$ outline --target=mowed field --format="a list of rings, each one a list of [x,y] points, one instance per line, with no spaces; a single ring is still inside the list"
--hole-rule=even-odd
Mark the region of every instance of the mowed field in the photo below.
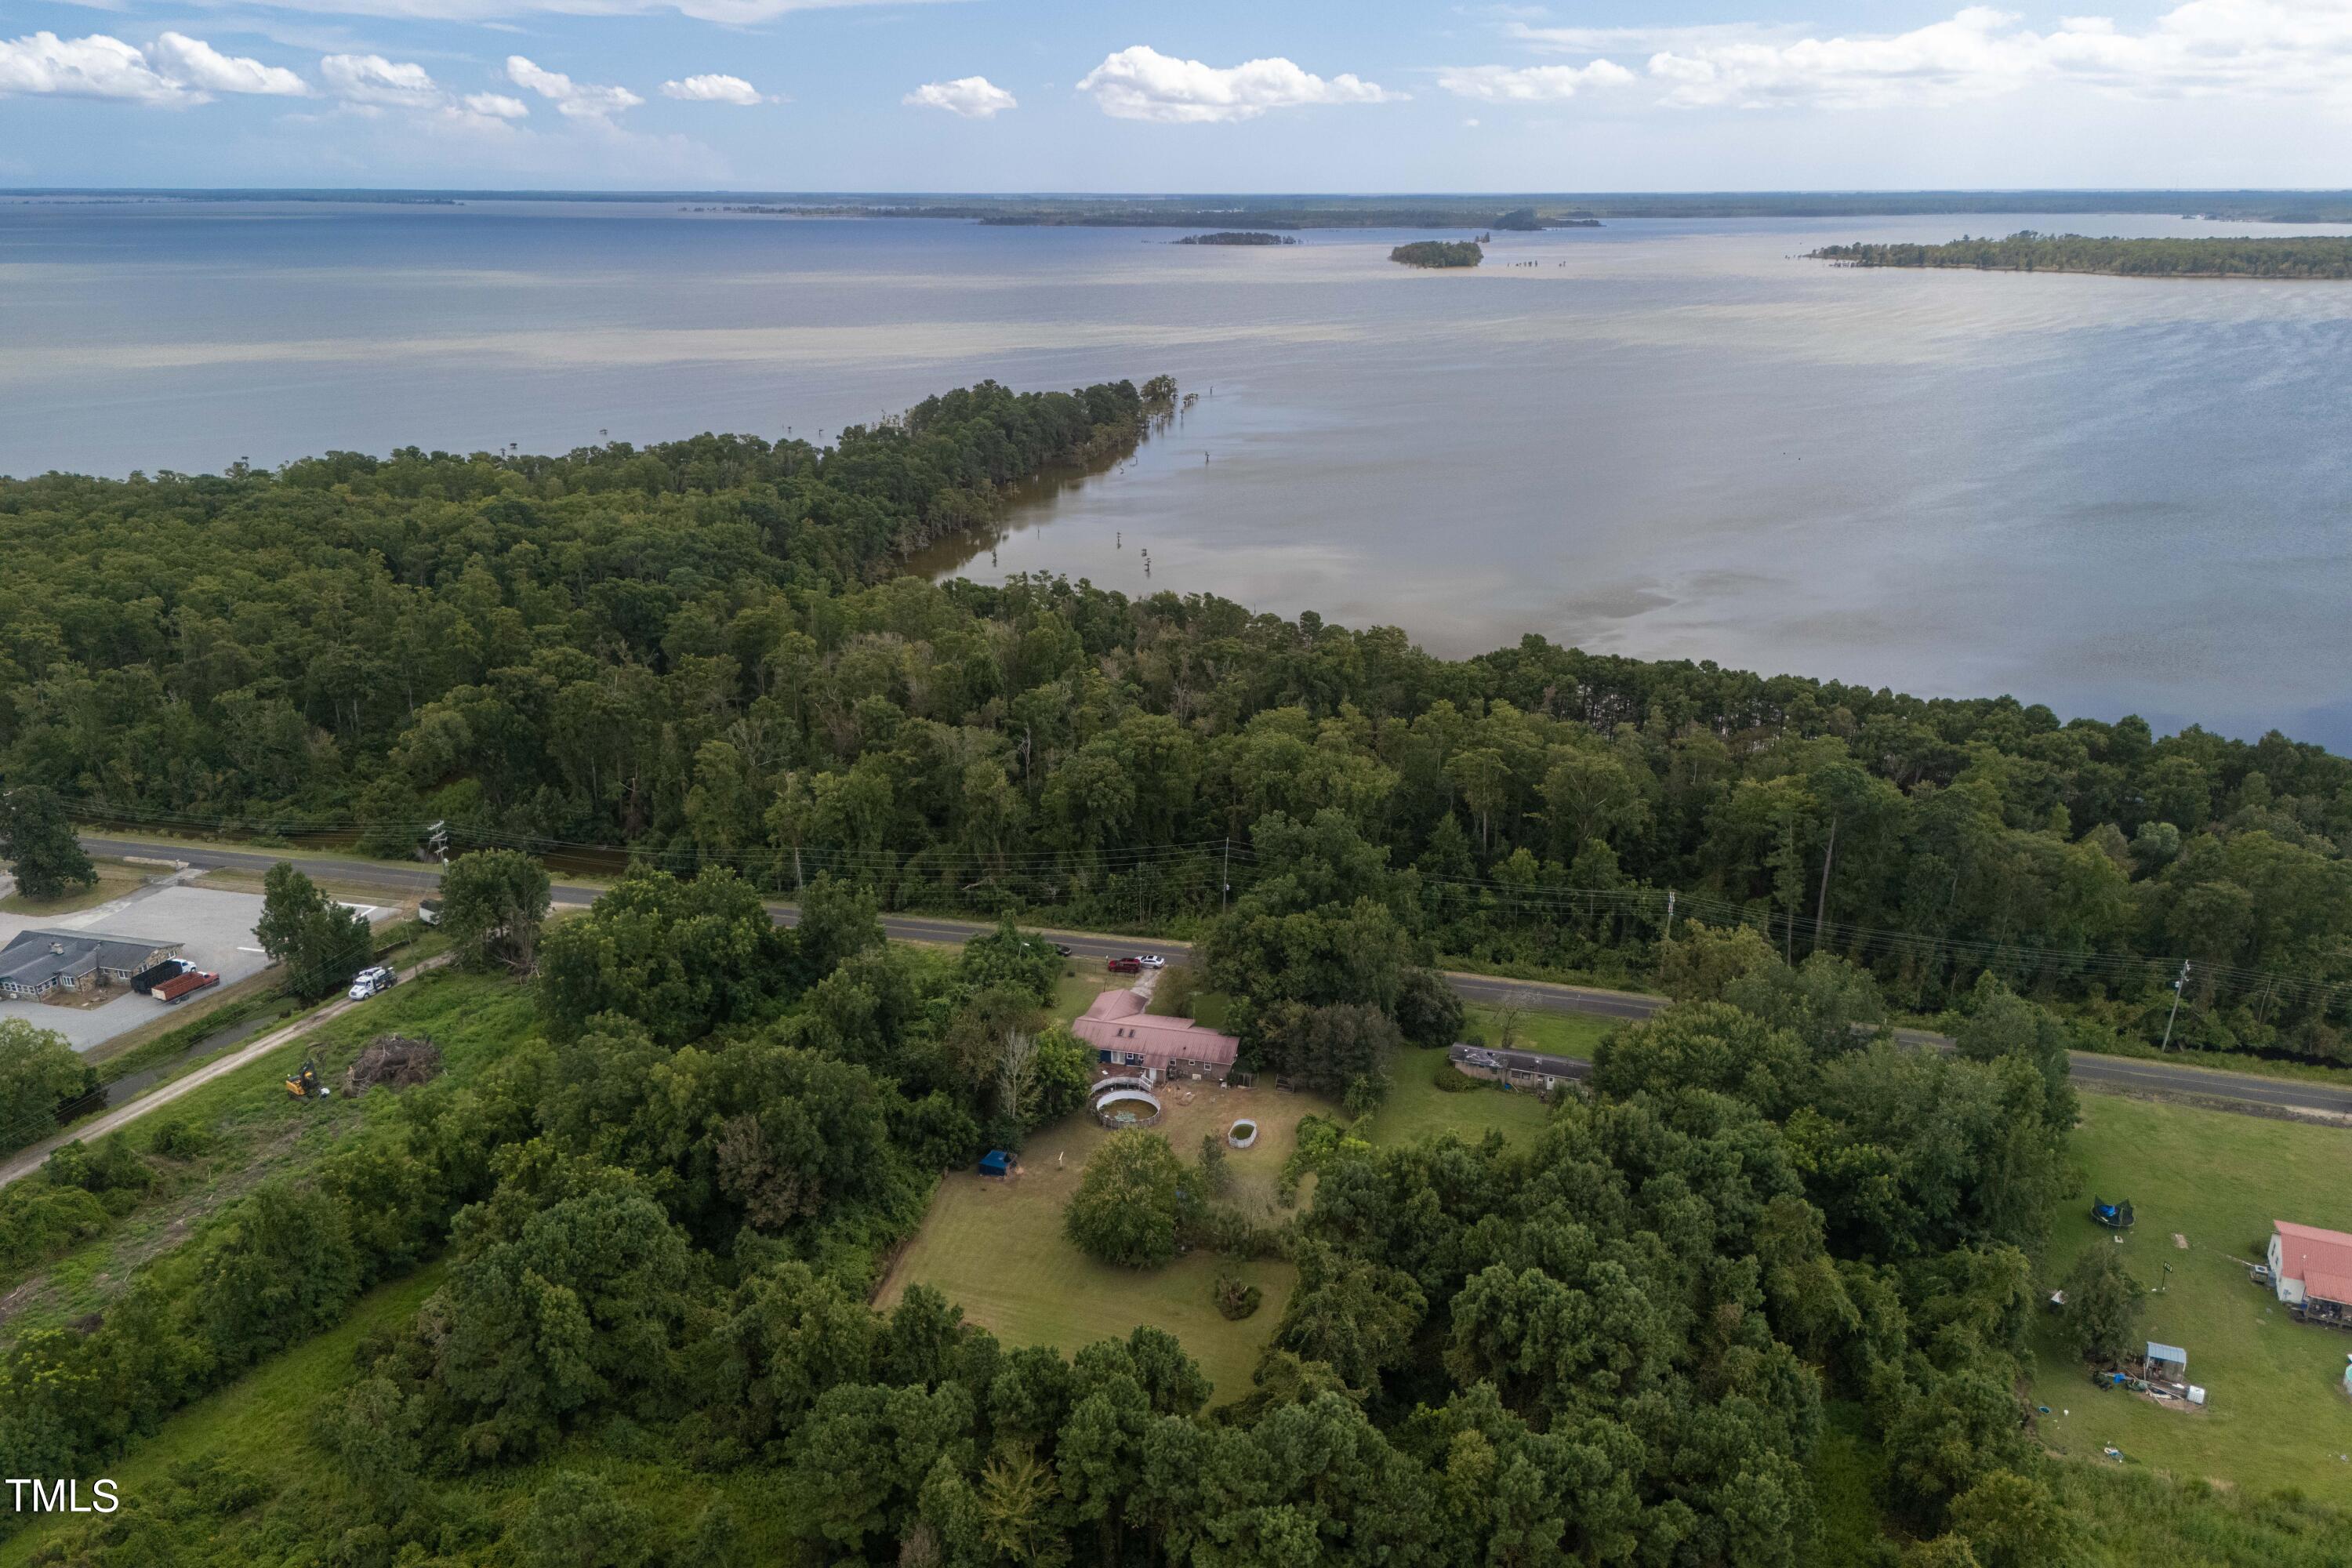
[[[901,1256],[877,1302],[887,1310],[912,1283],[935,1287],[1009,1345],[1046,1343],[1070,1352],[1101,1339],[1124,1338],[1139,1324],[1157,1325],[1177,1335],[1215,1384],[1219,1402],[1245,1394],[1259,1350],[1270,1336],[1297,1276],[1281,1261],[1240,1262],[1197,1251],[1153,1271],[1101,1265],[1083,1255],[1064,1235],[1061,1215],[1090,1154],[1109,1136],[1085,1110],[1031,1134],[1018,1175],[992,1179],[966,1170],[945,1175],[919,1233]],[[1159,1128],[1186,1162],[1196,1158],[1203,1132],[1223,1136],[1236,1119],[1255,1120],[1261,1132],[1253,1149],[1227,1151],[1234,1203],[1250,1212],[1275,1214],[1274,1191],[1284,1163],[1295,1148],[1297,1122],[1309,1112],[1333,1113],[1335,1107],[1311,1097],[1272,1090],[1181,1085],[1170,1088]],[[1237,1324],[1223,1319],[1211,1299],[1217,1276],[1229,1271],[1262,1289],[1265,1298],[1257,1314]]]
[[[2251,1284],[2242,1259],[2257,1258],[2275,1218],[2352,1231],[2352,1131],[2085,1094],[2073,1150],[2086,1173],[2085,1189],[2056,1215],[2042,1273],[2043,1291],[2055,1288],[2084,1247],[2116,1248],[2142,1286],[2165,1288],[2148,1298],[2142,1337],[2181,1346],[2189,1355],[2189,1378],[2209,1391],[2204,1412],[2170,1408],[2120,1391],[2096,1389],[2048,1319],[2036,1327],[2033,1400],[2052,1412],[2038,1418],[2044,1443],[2070,1457],[2102,1463],[2106,1446],[2121,1449],[2126,1464],[2260,1490],[2298,1486],[2314,1498],[2352,1499],[2352,1401],[2341,1389],[2352,1333],[2294,1322],[2268,1289]],[[2119,1243],[2086,1215],[2093,1196],[2133,1202],[2137,1224]]]

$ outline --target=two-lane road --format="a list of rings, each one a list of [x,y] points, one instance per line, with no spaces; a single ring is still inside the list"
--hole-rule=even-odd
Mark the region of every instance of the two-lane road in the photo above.
[[[2072,1076],[2085,1089],[2183,1100],[2252,1114],[2334,1119],[2352,1124],[2352,1087],[2078,1052],[2072,1054]],[[110,836],[85,836],[81,843],[93,855],[174,858],[198,867],[260,871],[289,858],[318,877],[423,896],[438,887],[438,867],[410,866],[220,847],[152,843]],[[1512,996],[1539,1009],[1630,1021],[1645,1019],[1668,1004],[1663,998],[1625,992],[1449,972],[1448,979],[1467,1002],[1490,1005]],[[886,932],[896,940],[958,944],[991,925],[941,917],[891,914],[882,917]],[[1190,944],[1168,940],[1052,932],[1079,957],[1102,958],[1153,950],[1173,958],[1190,954]],[[587,905],[602,890],[596,887],[557,883],[551,892],[557,903]],[[1949,1038],[1925,1030],[1897,1030],[1898,1041],[1913,1047],[1949,1049]],[[792,924],[798,912],[788,903],[768,905],[780,923]]]

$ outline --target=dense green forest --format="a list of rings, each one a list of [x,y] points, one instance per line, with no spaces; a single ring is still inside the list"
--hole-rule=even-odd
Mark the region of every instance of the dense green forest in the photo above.
[[[1182,931],[1252,879],[1255,825],[1337,808],[1412,871],[1442,952],[1487,963],[1641,975],[1672,918],[1758,924],[1789,957],[1833,951],[1867,963],[1904,1007],[1939,1008],[1989,970],[2043,998],[2084,1005],[2085,1028],[2157,1038],[2182,961],[2189,964],[2179,1042],[2339,1059],[2352,958],[2352,763],[2274,733],[2256,742],[2056,716],[2012,700],[1927,700],[1835,683],[1587,655],[1535,638],[1468,661],[1432,659],[1393,628],[1348,629],[1167,593],[1140,601],[1059,580],[935,586],[898,574],[907,553],[995,510],[1003,487],[1044,467],[1122,452],[1174,391],[1166,382],[1030,395],[987,384],[925,402],[892,425],[847,430],[835,448],[711,436],[642,449],[614,444],[557,457],[333,454],[269,472],[0,480],[0,771],[96,816],[147,825],[346,830],[374,853],[410,855],[438,820],[460,845],[627,846],[677,869],[724,863],[776,889],[829,869],[870,883],[890,905],[1057,910],[1073,921]]]
[[[824,880],[793,931],[773,926],[751,885],[720,868],[687,882],[645,869],[544,939],[537,981],[435,976],[400,1004],[508,1020],[467,1070],[409,1090],[294,1178],[268,1179],[139,1270],[101,1312],[66,1327],[25,1327],[0,1344],[0,1464],[21,1475],[100,1474],[189,1403],[343,1321],[371,1288],[432,1269],[422,1303],[373,1324],[341,1366],[313,1367],[280,1443],[147,1471],[111,1516],[0,1523],[47,1531],[38,1562],[72,1568],[257,1563],[716,1568],[758,1563],[1628,1564],[2123,1568],[2097,1521],[2127,1507],[2141,1544],[2217,1546],[2284,1568],[2339,1561],[2352,1520],[2297,1496],[2223,1497],[2046,1458],[2018,1392],[2027,1322],[2042,1300],[2031,1259],[2068,1184],[2065,1033],[2049,1015],[1988,979],[1951,1057],[1897,1050],[1870,977],[1827,955],[1790,967],[1755,931],[1685,932],[1665,974],[1678,1005],[1603,1045],[1591,1099],[1568,1098],[1531,1140],[1368,1144],[1350,1119],[1309,1121],[1297,1163],[1318,1177],[1311,1203],[1270,1230],[1221,1212],[1208,1174],[1169,1195],[1181,1245],[1295,1262],[1298,1278],[1247,1389],[1218,1405],[1187,1348],[1151,1325],[1075,1352],[1002,1342],[920,1286],[879,1315],[866,1299],[940,1173],[1068,1110],[1055,1073],[1007,1074],[1060,970],[1048,946],[1007,927],[949,957],[885,942],[871,902]],[[1259,926],[1390,931],[1403,960],[1428,952],[1407,878],[1334,813],[1282,840],[1275,875],[1219,922],[1215,980],[1266,997],[1313,984],[1314,951],[1254,948]],[[13,1219],[100,1225],[202,1150],[205,1127],[173,1122],[149,1145],[75,1146],[8,1195]],[[1360,977],[1407,1019],[1418,970],[1370,961]],[[1389,1044],[1381,1070],[1449,1072],[1438,1052]]]
[[[2352,239],[2331,237],[2158,238],[2092,237],[2077,235],[2047,235],[2027,229],[2000,239],[1967,237],[1938,244],[1860,243],[1826,247],[1809,253],[1813,258],[1856,267],[1937,268],[2107,274],[2137,277],[2284,279],[2341,279],[2352,277]]]
[[[1391,261],[1419,268],[1449,268],[1476,267],[1484,258],[1484,250],[1476,241],[1417,241],[1393,247],[1390,254]]]

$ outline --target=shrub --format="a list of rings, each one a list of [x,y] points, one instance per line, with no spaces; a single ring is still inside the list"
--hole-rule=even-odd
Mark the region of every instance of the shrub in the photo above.
[[[1454,1093],[1485,1087],[1483,1081],[1465,1073],[1450,1059],[1440,1059],[1432,1071],[1432,1081],[1434,1087],[1443,1092]]]
[[[1221,1196],[1229,1188],[1231,1177],[1226,1163],[1226,1150],[1222,1136],[1213,1131],[1202,1135],[1200,1147],[1199,1168],[1204,1194],[1211,1197]]]
[[[1213,1297],[1221,1314],[1229,1321],[1241,1321],[1252,1316],[1261,1305],[1263,1297],[1260,1288],[1255,1285],[1246,1285],[1231,1274],[1220,1274],[1215,1282]]]
[[[202,1157],[216,1147],[218,1140],[212,1131],[185,1120],[174,1119],[159,1122],[150,1135],[150,1151],[162,1158],[183,1161]]]
[[[1093,1155],[1065,1212],[1065,1229],[1076,1246],[1097,1260],[1129,1268],[1159,1267],[1175,1256],[1178,1226],[1187,1204],[1184,1189],[1188,1173],[1163,1136],[1148,1130],[1133,1129],[1113,1133]]]
[[[1405,1041],[1419,1047],[1443,1049],[1461,1038],[1465,1015],[1460,996],[1441,974],[1426,968],[1415,968],[1406,972],[1394,1009],[1394,1016]]]
[[[1377,1072],[1358,1076],[1348,1087],[1343,1101],[1343,1109],[1351,1119],[1359,1119],[1370,1113],[1388,1097],[1392,1082],[1385,1072]]]
[[[54,1185],[79,1187],[92,1194],[139,1193],[152,1185],[156,1173],[131,1148],[126,1135],[118,1131],[93,1146],[74,1140],[53,1152],[43,1165],[43,1175]]]

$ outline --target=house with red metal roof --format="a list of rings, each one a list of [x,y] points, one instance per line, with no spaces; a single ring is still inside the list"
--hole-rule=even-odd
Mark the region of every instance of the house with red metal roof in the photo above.
[[[2277,1299],[2303,1314],[2338,1320],[2352,1314],[2352,1234],[2277,1220],[2268,1248],[2268,1262]]]
[[[1077,1038],[1097,1050],[1098,1066],[1113,1072],[1153,1079],[1212,1079],[1222,1082],[1237,1058],[1238,1037],[1209,1029],[1188,1018],[1151,1016],[1146,1012],[1147,997],[1133,989],[1106,989],[1071,1027]]]

